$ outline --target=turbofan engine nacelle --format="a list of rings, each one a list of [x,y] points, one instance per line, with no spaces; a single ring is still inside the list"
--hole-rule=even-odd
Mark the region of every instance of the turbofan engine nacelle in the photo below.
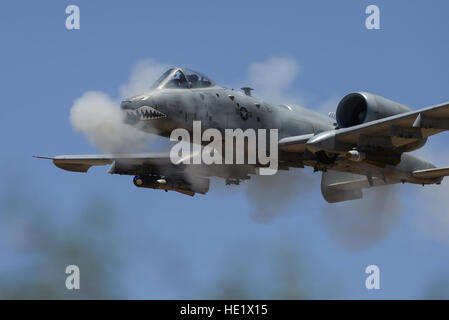
[[[169,190],[178,192],[192,196],[196,193],[204,194],[208,192],[210,183],[209,179],[196,177],[191,179],[188,181],[180,177],[165,177],[157,175],[140,175],[134,177],[133,181],[135,186],[145,188],[159,189],[167,191]]]
[[[394,115],[411,111],[411,109],[406,106],[374,94],[363,92],[355,92],[347,95],[342,99],[338,105],[336,112],[336,117],[337,123],[340,128],[345,128],[376,120]]]

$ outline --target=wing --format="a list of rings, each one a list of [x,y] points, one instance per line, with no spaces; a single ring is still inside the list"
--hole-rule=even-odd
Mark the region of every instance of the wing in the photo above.
[[[287,137],[280,139],[278,143],[279,148],[283,151],[290,152],[299,152],[301,153],[305,151],[307,141],[315,135],[313,134],[304,134],[306,135],[302,135]]]
[[[421,170],[417,170],[412,172],[412,175],[417,178],[424,179],[430,179],[441,178],[447,176],[449,176],[449,167],[444,167],[442,168],[436,168]]]
[[[365,148],[379,148],[383,150],[395,150],[400,153],[411,149],[406,148],[414,145],[419,147],[421,142],[430,136],[444,131],[449,130],[449,102],[446,103],[392,116],[351,127],[327,131],[315,135],[309,134],[282,138],[278,141],[280,150],[288,152],[303,152],[307,149],[314,151],[322,150],[332,152],[345,152],[355,147]]]
[[[351,127],[339,129],[335,131],[335,135],[336,145],[357,146],[378,146],[390,149],[400,149],[417,141],[425,139],[432,135],[449,130],[449,101],[442,104],[393,116]]]
[[[33,156],[37,158],[52,160],[55,165],[64,170],[78,172],[87,172],[91,166],[95,166],[110,165],[109,173],[113,174],[130,175],[134,175],[134,184],[138,187],[175,191],[192,196],[196,193],[204,194],[208,192],[210,182],[208,177],[214,176],[226,179],[226,184],[239,184],[240,180],[250,179],[248,175],[257,173],[255,165],[218,165],[186,164],[182,163],[183,159],[176,163],[171,162],[169,153],[139,153],[137,154],[121,154],[117,155],[109,154],[87,155],[66,155],[51,157]]]
[[[54,165],[64,170],[76,172],[87,172],[90,167],[118,163],[122,164],[128,167],[133,166],[156,165],[166,165],[170,160],[168,153],[141,153],[137,154],[123,154],[117,155],[107,154],[85,155],[64,155],[53,157],[33,156],[36,158],[53,160]]]
[[[209,177],[213,176],[227,179],[227,183],[235,183],[241,180],[249,179],[249,174],[256,174],[257,169],[255,165],[222,165],[214,164],[210,165],[198,164],[182,164],[183,158],[177,163],[173,163],[168,152],[163,153],[112,154],[76,155],[64,155],[52,157],[33,156],[37,158],[52,160],[55,165],[64,170],[76,172],[87,172],[91,166],[95,166],[110,165],[109,173],[113,174],[132,175],[155,175],[173,177]]]

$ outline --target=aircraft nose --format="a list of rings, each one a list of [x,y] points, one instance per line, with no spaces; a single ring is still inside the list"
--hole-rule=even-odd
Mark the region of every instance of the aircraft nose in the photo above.
[[[133,108],[132,101],[128,100],[123,100],[120,105],[121,109],[123,110],[127,109],[131,109]]]
[[[138,113],[133,110],[135,110],[135,106],[131,100],[124,99],[120,104],[120,107],[122,111],[124,122],[131,125],[134,125],[138,123],[140,119],[140,115],[136,114]]]

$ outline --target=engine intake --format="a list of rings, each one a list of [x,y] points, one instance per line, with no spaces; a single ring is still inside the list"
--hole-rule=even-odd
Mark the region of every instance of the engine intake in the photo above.
[[[355,92],[347,95],[342,99],[338,105],[336,112],[336,117],[337,123],[340,128],[345,128],[376,120],[394,115],[411,111],[411,109],[406,106],[374,94],[363,92]]]

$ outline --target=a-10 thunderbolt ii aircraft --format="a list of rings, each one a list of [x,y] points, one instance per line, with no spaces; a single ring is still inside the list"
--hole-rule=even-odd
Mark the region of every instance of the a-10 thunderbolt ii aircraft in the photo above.
[[[201,121],[201,131],[214,127],[222,132],[226,129],[278,129],[278,169],[285,170],[310,166],[322,173],[321,191],[326,201],[336,202],[362,198],[362,188],[405,182],[422,185],[431,184],[440,184],[444,176],[449,175],[449,167],[438,168],[430,162],[408,153],[422,147],[430,136],[449,129],[449,102],[414,111],[403,105],[367,92],[357,92],[346,95],[339,103],[335,113],[324,115],[292,104],[276,105],[251,96],[251,88],[242,88],[243,92],[231,90],[219,86],[202,74],[188,69],[172,68],[165,72],[146,93],[122,101],[121,106],[125,122],[147,132],[169,137],[173,129],[183,128],[192,133],[192,121]],[[168,153],[140,153],[134,154],[71,155],[52,157],[39,157],[53,160],[55,165],[65,170],[85,173],[91,166],[111,164],[109,173],[135,176],[133,181],[136,186],[149,188],[175,191],[190,195],[207,193],[209,189],[209,177],[220,177],[226,179],[226,184],[236,184],[256,173],[261,164],[195,164],[173,163]]]

